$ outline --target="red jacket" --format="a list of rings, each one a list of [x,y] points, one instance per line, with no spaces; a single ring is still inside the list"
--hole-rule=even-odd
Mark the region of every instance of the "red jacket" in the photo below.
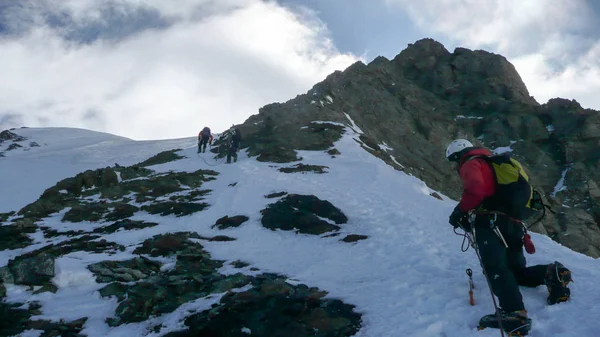
[[[463,191],[459,206],[460,211],[467,212],[475,208],[481,204],[485,198],[492,196],[495,192],[495,183],[492,170],[488,163],[483,159],[479,158],[468,160],[468,158],[474,155],[492,155],[489,150],[482,148],[478,148],[470,151],[463,155],[460,161],[459,168],[459,174],[461,178],[463,186]]]

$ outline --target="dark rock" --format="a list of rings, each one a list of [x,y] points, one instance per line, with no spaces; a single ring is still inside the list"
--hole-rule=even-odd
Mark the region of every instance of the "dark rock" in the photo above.
[[[162,256],[169,256],[178,254],[185,254],[189,251],[201,251],[203,247],[198,243],[190,241],[189,238],[201,239],[201,237],[196,233],[178,232],[176,233],[170,233],[158,235],[144,241],[141,247],[136,248],[133,252],[135,254],[145,254],[153,257]]]
[[[7,265],[2,267],[0,267],[0,283],[14,284],[14,277],[11,272]]]
[[[116,317],[107,320],[109,325],[114,326],[126,323],[143,321],[150,317],[172,312],[182,304],[214,293],[226,292],[231,289],[240,287],[250,282],[250,276],[239,274],[225,276],[218,273],[218,269],[222,267],[223,262],[211,259],[209,254],[197,242],[193,242],[188,238],[200,238],[196,233],[174,233],[157,236],[145,241],[143,245],[135,250],[134,254],[148,254],[152,256],[162,256],[177,255],[177,261],[175,267],[164,273],[159,271],[130,286],[115,282],[101,290],[101,296],[117,296],[120,302],[116,310]]]
[[[328,169],[329,167],[328,166],[312,165],[307,165],[300,163],[290,167],[280,168],[279,171],[282,172],[286,173],[303,172],[312,172],[320,174],[328,172],[323,169]]]
[[[368,238],[368,236],[364,235],[351,234],[349,235],[348,235],[344,238],[339,241],[341,241],[349,243],[354,242],[356,242],[360,240],[364,240]]]
[[[49,254],[38,254],[40,255],[26,256],[20,256],[8,262],[8,268],[13,276],[14,278],[14,283],[20,285],[43,285],[48,283],[55,274],[55,257]]]
[[[444,199],[436,192],[432,192],[431,194],[430,192],[430,196],[431,196],[437,199],[442,200]]]
[[[174,172],[153,176],[146,179],[140,179],[124,181],[117,185],[100,189],[101,197],[113,200],[122,199],[131,194],[135,194],[135,202],[142,203],[149,201],[154,201],[158,198],[168,196],[170,200],[177,201],[195,201],[202,200],[202,196],[210,192],[210,190],[196,190],[206,181],[215,180],[214,175],[219,173],[207,170],[199,170],[195,172]],[[187,193],[178,193],[177,195],[167,196],[171,193],[190,191]]]
[[[118,204],[113,204],[114,208],[111,212],[106,215],[105,219],[108,221],[124,220],[132,216],[139,211],[139,208],[135,206],[129,204],[125,204],[117,203]]]
[[[332,156],[339,155],[341,154],[339,150],[335,148],[329,150],[326,152]]]
[[[29,145],[31,147],[40,147],[40,145],[38,143],[34,142],[30,142]]]
[[[291,336],[350,336],[358,332],[361,324],[361,315],[354,312],[353,307],[335,299],[322,300],[326,293],[314,288],[310,288],[305,285],[292,286],[281,279],[270,276],[256,277],[253,282],[254,288],[243,292],[229,293],[224,296],[216,307],[193,315],[185,319],[186,330],[171,333],[164,335],[169,337],[182,336],[237,336],[242,337],[248,334],[242,329],[249,329],[252,336]]]
[[[96,275],[96,280],[98,283],[121,282],[132,282],[144,279],[160,271],[161,264],[143,257],[140,257],[124,261],[105,261],[93,264],[88,266],[88,269]]]
[[[0,336],[14,336],[18,335],[24,331],[29,329],[28,325],[29,319],[33,314],[29,310],[25,309],[18,309],[24,304],[20,303],[5,303],[4,301],[0,301],[0,317],[3,319],[0,319]]]
[[[111,283],[99,290],[100,295],[103,297],[109,297],[113,296],[117,297],[119,301],[123,301],[126,297],[128,286],[121,283],[116,282],[112,283]]]
[[[116,166],[115,171],[119,173],[122,180],[125,181],[133,179],[147,177],[151,175],[155,171],[142,167],[134,166],[128,167]]]
[[[211,190],[194,190],[189,193],[190,194],[178,195],[174,195],[169,197],[170,202],[171,201],[180,202],[193,202],[200,201],[206,199],[203,197],[213,191]]]
[[[276,146],[275,145],[263,148],[256,151],[261,151],[257,158],[258,161],[263,162],[286,163],[290,162],[299,161],[303,159],[302,157],[298,157],[296,151],[285,146],[281,145]]]
[[[360,144],[362,148],[376,157],[381,159],[387,164],[398,170],[403,172],[404,168],[397,164],[392,158],[389,153],[385,151],[376,143],[374,139],[361,133],[359,137],[360,141],[354,139]]]
[[[110,225],[94,229],[92,233],[113,233],[119,230],[127,230],[142,229],[157,226],[159,223],[141,221],[125,219],[126,220],[121,220],[114,223]]]
[[[332,234],[323,235],[322,238],[335,237],[340,235],[342,233],[330,233]]]
[[[81,230],[59,231],[52,228],[43,226],[39,228],[44,232],[44,237],[47,238],[62,236],[72,237],[77,236],[85,235],[86,231]]]
[[[174,215],[178,217],[189,215],[203,210],[210,205],[206,203],[194,203],[162,202],[156,202],[146,206],[142,206],[142,210],[146,211],[151,214],[160,214],[161,216]]]
[[[58,287],[51,283],[50,283],[43,285],[41,288],[33,292],[33,294],[38,294],[46,292],[56,293],[58,291]]]
[[[0,302],[2,301],[1,299],[3,299],[6,295],[6,289],[3,283],[1,281],[0,284]]]
[[[340,227],[320,219],[319,217],[329,219],[337,224],[342,224],[347,222],[347,218],[337,207],[333,206],[330,202],[321,200],[314,196],[299,195],[292,194],[285,197],[273,204],[269,204],[266,209],[261,211],[262,217],[261,221],[264,227],[271,229],[294,230],[300,233],[313,234],[322,234],[329,231],[338,230]]]
[[[154,156],[144,161],[132,166],[136,167],[146,167],[170,162],[185,158],[175,153],[182,150],[180,149],[172,149],[174,150],[165,151],[161,152]]]
[[[222,235],[218,235],[211,238],[207,238],[208,241],[215,242],[223,242],[234,241],[237,239]]]
[[[74,205],[70,210],[66,212],[61,221],[78,222],[87,221],[92,222],[96,222],[102,219],[105,214],[108,213],[108,209],[109,205],[101,203],[86,203],[88,204]]]
[[[283,196],[287,194],[287,192],[279,192],[275,193],[272,193],[265,196],[265,198],[275,198]]]
[[[216,221],[215,225],[211,226],[211,228],[215,228],[215,227],[221,230],[228,228],[234,227],[238,227],[243,223],[249,220],[249,217],[241,215],[236,215],[238,216],[228,217],[230,216],[225,216],[221,218]]]
[[[190,188],[197,188],[201,187],[202,183],[207,181],[211,181],[217,179],[214,177],[220,174],[213,170],[206,170],[202,169],[194,172],[179,172],[171,173],[171,176],[182,184]]]
[[[41,320],[32,321],[28,323],[28,328],[35,330],[43,330],[44,332],[41,336],[45,337],[58,336],[81,337],[87,336],[79,333],[83,330],[83,326],[88,318],[84,317],[68,323],[62,320],[58,322],[53,322],[49,321]]]
[[[11,249],[16,249],[25,247],[29,245],[32,241],[26,233],[33,233],[37,230],[37,226],[33,221],[25,220],[17,220],[9,225],[4,225],[0,226],[0,251]]]
[[[239,260],[237,260],[230,263],[230,264],[236,268],[243,268],[249,266],[249,263],[244,262]]]
[[[26,140],[27,138],[20,136],[8,130],[3,130],[5,131],[0,132],[0,142],[11,140],[15,142],[20,142]]]
[[[11,144],[7,147],[6,151],[10,151],[14,150],[18,148],[22,148],[23,146],[17,143],[13,143]]]
[[[112,254],[115,250],[124,251],[125,247],[112,242],[109,242],[104,239],[96,240],[100,238],[100,236],[94,235],[85,235],[77,238],[48,245],[36,250],[19,256],[14,259],[14,261],[28,260],[39,255],[47,255],[55,258],[77,251],[84,251],[96,253],[105,253]]]

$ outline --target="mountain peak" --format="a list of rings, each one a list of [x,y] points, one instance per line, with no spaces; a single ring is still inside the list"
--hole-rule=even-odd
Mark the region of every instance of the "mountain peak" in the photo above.
[[[287,101],[266,105],[238,127],[242,138],[238,162],[227,164],[224,157],[229,153],[227,133],[216,137],[206,153],[198,152],[196,135],[183,139],[139,142],[81,130],[47,130],[21,129],[0,134],[1,167],[0,187],[0,314],[0,335],[6,335],[169,336],[302,336],[318,334],[325,337],[346,336],[461,336],[496,332],[474,332],[477,319],[490,313],[491,299],[483,273],[473,273],[475,306],[470,305],[465,269],[481,270],[475,253],[460,251],[465,238],[455,235],[447,220],[463,190],[457,172],[445,158],[445,148],[453,138],[466,138],[497,153],[509,152],[522,163],[535,187],[553,209],[530,230],[536,249],[535,263],[560,262],[574,273],[570,303],[555,305],[548,311],[546,286],[522,293],[526,308],[534,321],[531,335],[550,336],[561,330],[577,336],[595,336],[600,328],[593,315],[600,293],[593,290],[600,275],[596,258],[600,256],[600,191],[598,145],[600,130],[600,113],[583,109],[575,102],[558,98],[542,105],[530,99],[510,63],[500,55],[458,47],[452,54],[434,40],[424,38],[391,60],[381,57],[367,64],[358,62],[314,85],[309,91]],[[442,315],[450,303],[453,316]],[[457,297],[464,285],[464,301]]]

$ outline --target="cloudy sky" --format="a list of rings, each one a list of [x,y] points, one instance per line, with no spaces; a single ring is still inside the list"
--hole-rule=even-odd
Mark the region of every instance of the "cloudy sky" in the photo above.
[[[532,95],[542,104],[554,96],[575,99],[587,108],[600,109],[600,1],[584,0],[280,0],[0,0],[0,129],[23,126],[63,126],[89,128],[141,140],[190,137],[206,125],[219,132],[257,112],[259,107],[272,102],[283,102],[305,92],[335,70],[342,70],[357,60],[367,63],[379,55],[392,58],[414,41],[428,36],[442,42],[450,52],[458,46],[474,49],[483,49],[504,55],[516,66]]]

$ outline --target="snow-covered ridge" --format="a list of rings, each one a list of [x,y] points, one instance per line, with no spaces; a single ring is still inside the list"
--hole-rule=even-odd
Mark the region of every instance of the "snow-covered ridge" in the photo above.
[[[0,186],[2,186],[2,194],[11,197],[0,203],[0,212],[6,212],[19,209],[38,198],[43,191],[60,180],[74,175],[85,170],[111,166],[117,163],[124,166],[134,164],[152,156],[161,151],[187,147],[196,142],[196,136],[186,138],[162,141],[136,141],[111,134],[76,128],[22,128],[11,131],[28,139],[22,143],[36,142],[40,146],[29,148],[28,152],[21,149],[5,152],[5,157],[0,158],[0,165],[4,174],[0,174]]]

